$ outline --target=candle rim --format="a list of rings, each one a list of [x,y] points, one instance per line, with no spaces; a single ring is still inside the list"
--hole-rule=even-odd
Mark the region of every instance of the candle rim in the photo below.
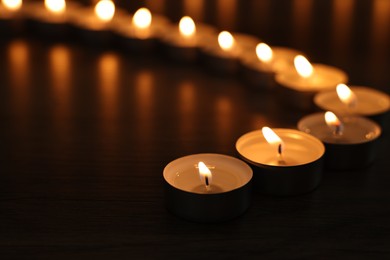
[[[287,133],[292,134],[299,135],[309,141],[316,144],[317,147],[319,148],[317,156],[313,156],[313,159],[304,162],[291,165],[271,165],[266,163],[258,162],[254,161],[250,159],[242,153],[242,147],[245,143],[244,142],[254,138],[264,140],[265,144],[267,142],[264,137],[261,130],[255,130],[247,133],[241,136],[236,142],[235,146],[237,151],[241,157],[252,164],[262,166],[273,167],[277,167],[290,168],[299,167],[313,163],[321,159],[324,155],[325,151],[325,147],[322,141],[316,137],[295,129],[281,128],[271,128],[283,141],[283,135]],[[288,146],[288,144],[285,145]]]
[[[250,183],[252,179],[253,175],[252,169],[243,161],[237,158],[228,155],[213,153],[199,153],[197,154],[192,154],[181,157],[176,159],[172,161],[166,165],[163,171],[163,177],[166,182],[167,183],[174,188],[187,193],[192,194],[212,196],[213,195],[220,195],[225,193],[234,191],[242,188]],[[232,170],[231,173],[235,174],[240,177],[241,183],[237,185],[234,189],[224,191],[208,194],[192,192],[181,188],[174,185],[172,181],[173,177],[171,176],[176,176],[177,172],[172,169],[182,161],[193,161],[195,165],[202,160],[208,163],[212,163],[217,159],[222,160],[229,161],[233,163],[241,169],[241,171],[236,173],[236,172]],[[231,169],[230,167],[226,169]]]
[[[347,145],[352,146],[359,145],[371,142],[376,140],[380,137],[382,133],[382,129],[379,124],[372,120],[361,116],[350,116],[348,117],[344,117],[343,119],[344,125],[346,128],[348,122],[352,120],[356,120],[364,122],[367,125],[371,126],[371,128],[373,128],[374,137],[370,139],[364,139],[363,141],[355,142],[341,143],[325,141],[321,141],[326,144],[342,145],[347,146]],[[301,130],[299,131],[305,132],[308,128],[304,125],[309,121],[313,121],[316,123],[322,123],[327,127],[326,123],[324,119],[324,113],[322,112],[318,112],[320,113],[316,113],[310,114],[301,118],[297,124],[297,128]]]
[[[323,90],[329,90],[335,88],[337,84],[342,83],[346,84],[348,81],[348,76],[345,71],[337,67],[329,65],[318,63],[312,63],[313,69],[314,69],[313,76],[320,71],[323,71],[327,73],[332,73],[334,76],[334,82],[330,82],[326,84],[317,84],[313,85],[308,79],[304,79],[300,76],[299,76],[297,72],[293,71],[280,73],[275,76],[275,81],[284,87],[287,87],[298,91],[307,92],[315,92]]]
[[[358,99],[358,103],[357,107],[359,107],[359,103],[364,102],[365,98],[361,98],[359,92],[367,91],[370,95],[374,96],[382,101],[387,104],[384,106],[380,106],[381,103],[375,102],[378,106],[370,112],[363,110],[358,110],[360,109],[354,110],[357,114],[364,115],[376,115],[384,113],[390,111],[390,96],[386,93],[382,91],[372,88],[366,86],[354,85],[347,86],[354,92]],[[315,104],[322,109],[327,110],[334,110],[334,107],[328,106],[328,102],[326,100],[335,98],[337,104],[340,104],[340,107],[346,107],[338,97],[335,89],[331,90],[322,91],[315,95],[314,100]],[[334,112],[339,112],[338,110]]]

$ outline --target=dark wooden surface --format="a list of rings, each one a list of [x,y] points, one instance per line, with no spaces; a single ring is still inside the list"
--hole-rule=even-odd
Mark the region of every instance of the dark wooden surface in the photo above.
[[[162,169],[172,160],[192,153],[211,152],[235,155],[234,143],[240,135],[263,126],[295,128],[296,121],[306,113],[289,109],[278,103],[274,93],[253,93],[239,77],[220,77],[210,74],[200,65],[185,65],[169,62],[159,54],[138,56],[121,50],[114,45],[108,48],[92,48],[74,40],[53,42],[30,33],[3,38],[0,48],[0,259],[82,259],[205,258],[338,259],[384,259],[390,257],[390,215],[389,132],[385,132],[381,140],[377,159],[371,167],[357,171],[335,172],[326,171],[318,189],[307,195],[285,198],[275,198],[254,194],[251,208],[241,217],[230,222],[208,225],[187,222],[168,213],[164,207]],[[251,5],[271,4],[272,15],[281,11],[284,16],[265,18],[249,16],[246,21],[240,13],[232,26],[235,30],[255,34],[271,43],[299,48],[318,61],[341,67],[349,73],[352,83],[371,86],[389,93],[389,53],[390,39],[386,15],[376,24],[374,17],[390,13],[390,6],[383,1],[349,1],[351,24],[337,34],[331,27],[336,11],[325,1],[302,1],[312,4],[307,34],[304,25],[291,27],[289,11],[298,1],[271,1],[247,1],[238,10],[250,10]],[[335,44],[334,37],[338,35],[343,42]],[[282,30],[284,23],[289,25],[288,30]],[[210,21],[221,28],[219,21]],[[178,13],[171,11],[173,20]]]

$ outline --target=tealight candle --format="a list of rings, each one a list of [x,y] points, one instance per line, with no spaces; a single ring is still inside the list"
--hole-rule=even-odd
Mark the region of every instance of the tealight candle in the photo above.
[[[71,23],[75,29],[79,31],[80,36],[89,43],[98,44],[102,44],[106,43],[110,40],[111,36],[111,28],[124,21],[125,12],[117,10],[116,5],[110,0],[99,0],[93,8],[89,7],[81,8],[72,14],[71,18]]]
[[[161,35],[161,40],[167,54],[171,59],[179,61],[195,61],[198,57],[198,50],[203,43],[204,42],[208,42],[214,33],[214,29],[212,27],[202,24],[198,24],[196,25],[192,18],[188,16],[181,17],[181,19],[177,27],[171,26],[165,33]]]
[[[131,15],[126,22],[121,23],[117,26],[113,28],[114,33],[119,37],[121,42],[124,47],[134,51],[142,51],[149,50],[153,48],[158,37],[165,29],[169,25],[169,21],[165,17],[157,15],[152,15],[148,9],[143,7],[137,10],[131,18]]]
[[[257,44],[256,48],[241,57],[243,77],[250,85],[258,89],[270,89],[275,87],[275,74],[294,69],[294,58],[302,53],[293,49],[282,47],[270,47],[264,42]]]
[[[305,110],[312,109],[313,107],[313,99],[315,94],[321,91],[334,89],[339,83],[346,83],[348,79],[346,73],[339,69],[331,66],[320,64],[311,64],[304,56],[299,55],[294,58],[295,70],[284,71],[284,72],[276,75],[275,80],[278,85],[281,92],[281,97],[285,99],[285,103],[297,108]]]
[[[20,26],[21,16],[22,0],[2,0],[0,4],[0,31],[4,36],[4,33],[11,33],[15,30],[18,30],[19,24]]]
[[[390,101],[389,95],[385,93],[368,87],[360,86],[353,86],[349,87],[344,84],[339,84],[336,89],[328,91],[321,92],[316,95],[314,99],[315,104],[320,108],[324,110],[329,110],[343,116],[350,115],[357,115],[369,117],[384,127],[385,123],[389,121]]]
[[[320,140],[308,134],[292,129],[272,129],[265,127],[261,130],[253,131],[243,135],[236,141],[236,149],[241,158],[250,164],[254,172],[254,183],[256,190],[266,194],[281,196],[294,195],[305,193],[312,191],[319,185],[322,174],[323,157],[325,150],[324,146]]]
[[[215,37],[208,42],[202,45],[201,50],[205,64],[210,70],[219,74],[233,74],[238,72],[239,66],[239,60],[241,55],[254,48],[259,41],[257,38],[244,34],[237,34],[239,33],[232,34],[227,31],[223,31],[218,34],[218,37]]]
[[[381,134],[381,128],[372,120],[357,116],[345,117],[341,120],[332,112],[316,113],[302,118],[298,123],[298,129],[314,136],[323,141],[326,147],[325,160],[325,167],[332,169],[356,169],[368,166],[374,161],[376,148],[376,142]]]
[[[252,172],[251,168],[242,161],[229,156],[218,154],[196,154],[183,157],[175,160],[171,162],[164,168],[163,175],[165,182],[165,196],[167,209],[174,214],[185,219],[198,222],[215,222],[227,220],[234,218],[244,213],[250,205],[250,200]]]

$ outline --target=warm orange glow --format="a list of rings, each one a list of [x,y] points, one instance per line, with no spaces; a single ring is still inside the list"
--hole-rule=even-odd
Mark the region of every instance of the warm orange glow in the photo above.
[[[259,60],[266,63],[271,61],[273,57],[273,52],[271,48],[267,44],[263,43],[259,43],[256,47],[256,53]]]
[[[212,174],[209,168],[201,161],[198,164],[199,175],[202,182],[204,182],[207,188],[211,183],[212,175]]]
[[[222,31],[218,36],[218,42],[220,47],[225,51],[229,51],[233,49],[235,42],[234,38],[233,38],[232,34],[226,31]]]
[[[188,16],[183,16],[185,17],[182,17],[179,23],[179,29],[180,33],[183,37],[188,38],[192,37],[196,32],[196,27],[194,22],[193,19]]]
[[[66,5],[65,0],[45,0],[45,5],[46,9],[53,13],[57,14],[61,14],[64,13],[65,9],[66,9]]]
[[[343,130],[343,125],[341,121],[339,119],[333,112],[327,111],[324,116],[325,116],[325,121],[327,125],[331,128],[334,133],[334,134],[341,135]]]
[[[309,78],[313,73],[313,67],[310,63],[305,57],[301,55],[297,55],[294,59],[294,64],[297,71],[300,76],[304,78]]]
[[[338,84],[336,88],[337,94],[341,101],[345,104],[350,107],[352,107],[356,106],[357,102],[357,98],[353,91],[346,85],[344,84]]]
[[[2,5],[7,9],[11,11],[16,11],[20,9],[22,5],[22,0],[2,0]]]
[[[267,127],[263,127],[262,130],[263,135],[266,140],[269,144],[274,145],[278,147],[278,153],[280,154],[282,153],[283,145],[284,145],[282,140],[281,139],[271,128]]]
[[[135,13],[132,19],[132,23],[134,24],[136,28],[144,29],[149,28],[151,24],[152,18],[151,12],[146,8],[139,8]]]
[[[113,17],[115,13],[115,7],[114,3],[110,0],[100,0],[95,6],[95,13],[98,18],[103,21],[107,22],[111,20],[112,20]]]

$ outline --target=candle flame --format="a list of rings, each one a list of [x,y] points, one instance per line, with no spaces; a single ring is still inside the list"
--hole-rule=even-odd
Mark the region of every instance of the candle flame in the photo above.
[[[16,11],[20,9],[22,5],[22,0],[2,0],[2,3],[5,8],[11,11]]]
[[[95,9],[94,10],[97,17],[101,20],[105,22],[111,21],[115,13],[115,7],[114,3],[110,0],[101,0],[95,5]]]
[[[136,28],[145,29],[151,26],[152,16],[150,11],[146,8],[139,8],[135,13],[132,19],[132,23],[134,24]]]
[[[65,0],[45,0],[44,4],[45,4],[46,9],[53,13],[58,14],[63,14],[66,8],[66,4]]]
[[[284,144],[282,140],[271,128],[267,127],[263,127],[262,130],[263,135],[266,140],[269,144],[277,146],[279,156],[280,155],[282,154]]]
[[[256,47],[256,53],[259,60],[266,63],[271,61],[273,57],[273,52],[271,48],[267,44],[263,43],[259,43]]]
[[[201,181],[205,183],[206,187],[209,187],[211,183],[212,175],[211,171],[210,170],[205,164],[204,162],[200,161],[198,164],[198,168],[199,174]]]
[[[325,116],[325,120],[326,124],[330,127],[335,135],[341,135],[343,131],[343,125],[341,121],[339,119],[333,112],[327,111],[324,116]]]
[[[309,78],[313,73],[313,67],[309,61],[303,56],[301,55],[297,55],[294,59],[294,64],[297,71],[300,76],[304,78]]]
[[[350,107],[355,107],[357,104],[357,98],[355,94],[347,85],[343,84],[338,84],[336,88],[337,94],[341,101],[345,104]]]
[[[218,36],[218,41],[220,48],[224,50],[225,51],[229,51],[233,49],[235,42],[234,38],[233,38],[232,34],[226,31],[222,31]]]
[[[192,37],[196,32],[196,27],[194,22],[192,18],[188,16],[183,16],[185,17],[182,17],[179,23],[179,29],[180,33],[183,37],[188,38]]]

